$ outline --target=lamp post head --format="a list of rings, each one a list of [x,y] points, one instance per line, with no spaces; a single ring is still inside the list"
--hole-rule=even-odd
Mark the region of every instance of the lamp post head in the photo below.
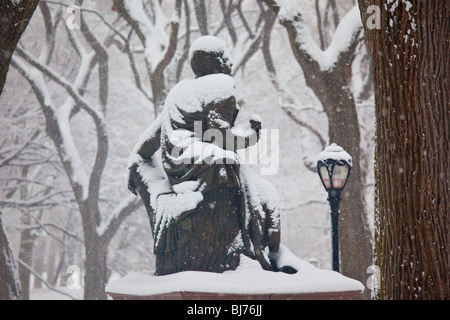
[[[343,148],[334,143],[330,144],[332,145],[326,147],[317,157],[317,170],[323,185],[327,192],[332,193],[340,193],[345,186],[352,166],[352,158]]]
[[[341,192],[345,186],[352,166],[352,158],[343,148],[333,143],[322,151],[317,158],[317,171],[324,187],[328,193],[328,200],[330,204],[332,247],[332,270],[339,272],[339,250],[338,227],[339,206],[341,199]]]

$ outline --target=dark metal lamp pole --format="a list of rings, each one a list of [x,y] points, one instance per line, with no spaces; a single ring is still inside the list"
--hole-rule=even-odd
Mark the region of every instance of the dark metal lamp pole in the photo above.
[[[318,155],[317,166],[317,170],[320,178],[325,189],[328,193],[328,200],[330,204],[332,249],[332,270],[339,272],[339,237],[338,228],[339,206],[341,199],[341,192],[345,186],[351,170],[352,162],[351,156],[339,146],[333,143]]]
[[[330,215],[331,213],[331,226],[332,248],[332,270],[339,272],[339,244],[338,223],[338,219],[340,211],[339,206],[341,198],[340,197],[340,192],[336,192],[333,196],[332,193],[334,192],[330,192],[327,200],[329,201],[331,210]]]

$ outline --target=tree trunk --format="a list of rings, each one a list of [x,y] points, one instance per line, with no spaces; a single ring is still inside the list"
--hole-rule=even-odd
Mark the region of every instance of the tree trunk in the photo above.
[[[106,249],[101,246],[98,240],[88,236],[85,241],[86,254],[85,265],[84,288],[84,300],[106,300],[107,296],[105,291],[105,287],[107,283]]]
[[[36,229],[24,229],[21,233],[20,249],[19,254],[19,259],[25,263],[29,266],[32,266],[32,260],[34,244],[36,239]],[[26,268],[19,264],[19,274],[22,290],[22,295],[24,300],[30,300],[30,271]],[[30,218],[24,217],[23,221],[25,226],[30,225]]]
[[[84,298],[86,300],[106,300],[107,296],[105,291],[105,287],[107,282],[107,270],[106,261],[107,245],[102,245],[100,238],[96,229],[98,222],[96,219],[97,214],[93,214],[96,210],[89,206],[89,200],[80,205],[80,211],[82,218],[84,235],[85,255]]]
[[[32,266],[32,260],[34,244],[37,237],[37,233],[35,229],[26,228],[27,226],[31,226],[32,223],[30,215],[25,212],[21,218],[21,222],[26,227],[21,231],[20,244],[19,255],[19,259],[29,266]],[[19,275],[22,291],[22,299],[26,300],[30,300],[30,270],[19,264]],[[28,189],[27,185],[22,185],[19,187],[20,193],[20,199],[25,200],[28,196]],[[21,169],[21,173],[22,177],[27,178],[29,167],[25,167]]]
[[[6,81],[6,79],[12,55],[21,36],[25,30],[40,0],[17,1],[9,0],[2,0],[0,3],[0,80],[0,94],[1,94]]]
[[[380,286],[379,299],[450,299],[449,230],[449,127],[448,73],[449,69],[449,3],[435,0],[424,1],[412,0],[385,4],[380,1],[370,1],[358,0],[373,61],[373,66],[376,109],[376,148],[375,152],[376,210],[376,223],[375,246],[376,263],[380,268]],[[371,29],[365,22],[371,16],[367,13],[367,7],[374,4],[379,6],[381,15],[381,29]]]
[[[19,280],[17,266],[14,255],[11,248],[2,220],[0,210],[0,280],[0,300],[14,300],[21,299],[21,288]]]

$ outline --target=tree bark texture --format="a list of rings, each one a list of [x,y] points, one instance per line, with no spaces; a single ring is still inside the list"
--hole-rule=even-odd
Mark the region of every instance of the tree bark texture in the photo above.
[[[84,283],[84,300],[106,300],[107,296],[105,290],[108,278],[107,271],[107,250],[108,242],[104,244],[96,230],[98,223],[95,221],[99,214],[97,204],[93,201],[87,200],[80,204],[80,213],[82,217],[85,247],[85,260],[84,264],[85,268]]]
[[[2,220],[0,211],[0,300],[16,300],[21,299],[21,288],[18,273],[17,266],[14,255],[11,248]]]
[[[25,30],[40,0],[17,1],[7,0],[2,0],[0,3],[0,80],[0,94],[1,94],[6,81],[6,79],[12,55],[21,36]]]
[[[448,97],[449,47],[448,43],[450,27],[449,2],[435,0],[423,1],[414,0],[408,1],[369,1],[359,0],[359,4],[373,63],[376,110],[376,147],[375,154],[376,208],[375,217],[376,225],[375,246],[376,264],[381,268],[379,299],[448,299],[450,290],[449,239],[449,127],[449,101]],[[365,23],[371,14],[366,12],[369,5],[379,5],[381,29],[371,28]]]
[[[35,241],[37,237],[36,229],[27,228],[21,231],[21,237],[19,255],[19,259],[27,264],[27,265],[32,266],[32,262],[33,252]],[[26,268],[20,265],[19,266],[19,273],[20,281],[22,289],[22,295],[24,300],[30,300],[30,271]],[[24,221],[26,225],[30,225],[30,219],[26,217],[23,217],[22,221]]]

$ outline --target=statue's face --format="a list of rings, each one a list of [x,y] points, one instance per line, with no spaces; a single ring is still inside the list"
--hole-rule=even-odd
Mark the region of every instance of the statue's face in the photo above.
[[[223,73],[230,75],[232,74],[232,67],[233,65],[230,58],[224,55],[225,56],[222,56]]]
[[[213,52],[199,51],[195,51],[192,56],[191,61],[191,66],[194,73],[197,77],[204,76],[204,75],[222,73],[230,75],[232,74],[232,62],[230,57],[227,52]]]
[[[230,75],[232,74],[232,65],[233,65],[231,56],[228,51],[224,42],[215,36],[208,35],[206,36],[202,36],[193,42],[189,51],[189,58],[192,69],[197,78],[205,75],[212,74],[222,73]]]

